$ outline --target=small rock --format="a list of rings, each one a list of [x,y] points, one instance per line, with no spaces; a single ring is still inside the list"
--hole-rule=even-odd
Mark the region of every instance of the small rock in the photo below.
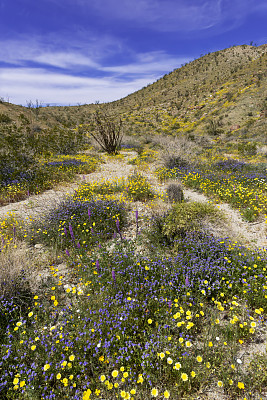
[[[39,243],[37,243],[37,245],[36,243],[34,247],[37,249],[42,249],[43,247],[43,245]]]

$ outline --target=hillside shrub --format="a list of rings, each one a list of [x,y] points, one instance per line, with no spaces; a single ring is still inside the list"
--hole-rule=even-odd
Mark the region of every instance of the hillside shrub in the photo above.
[[[0,123],[3,123],[8,124],[12,122],[12,119],[7,115],[3,113],[0,113]]]

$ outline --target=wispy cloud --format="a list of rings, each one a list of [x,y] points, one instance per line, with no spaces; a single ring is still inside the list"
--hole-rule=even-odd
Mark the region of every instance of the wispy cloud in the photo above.
[[[189,61],[188,57],[174,57],[169,55],[162,51],[155,51],[151,52],[136,54],[135,59],[132,63],[121,65],[109,66],[100,68],[104,71],[114,72],[119,75],[126,75],[147,74],[162,73],[173,70],[175,68],[177,68],[182,64]]]
[[[106,102],[116,100],[122,98],[148,84],[147,79],[138,78],[124,83],[118,80],[111,78],[89,78],[75,77],[70,75],[59,73],[51,73],[44,69],[6,68],[0,70],[1,86],[0,87],[1,93],[13,103],[25,105],[27,100],[33,100],[37,99],[43,103],[69,104],[86,103],[93,103],[97,100],[101,102]]]
[[[91,47],[78,48],[70,44],[70,48],[61,50],[37,40],[24,40],[0,42],[0,73],[0,96],[8,96],[11,102],[19,104],[25,104],[26,100],[37,98],[46,103],[66,103],[75,104],[79,102],[89,103],[98,100],[102,102],[111,101],[121,98],[153,82],[164,74],[178,67],[183,63],[189,61],[188,58],[171,56],[163,51],[157,51],[137,53],[130,49],[126,49],[128,56],[123,64],[122,60],[118,63],[110,62],[106,58],[105,46],[102,54],[98,51],[97,56]],[[94,53],[95,58],[87,56]],[[113,57],[118,50],[114,49]]]
[[[94,11],[97,15],[109,20],[119,20],[132,22],[136,26],[149,28],[156,31],[171,32],[179,32],[186,33],[198,31],[204,31],[213,28],[221,32],[225,30],[231,29],[242,22],[246,16],[254,12],[266,11],[266,0],[164,0],[166,1],[158,0],[121,0],[118,7],[117,0],[86,0],[76,0],[78,6],[83,8],[84,12],[90,12]],[[65,0],[71,3],[74,0]]]

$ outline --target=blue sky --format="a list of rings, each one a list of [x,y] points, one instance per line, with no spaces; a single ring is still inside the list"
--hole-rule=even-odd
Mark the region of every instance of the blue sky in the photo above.
[[[123,97],[143,87],[183,64],[209,52],[216,51],[233,45],[248,44],[252,41],[259,45],[267,42],[266,22],[267,16],[267,0],[0,0],[0,97],[13,103],[25,105],[27,101],[37,99],[42,103],[71,105],[88,103],[112,101]]]

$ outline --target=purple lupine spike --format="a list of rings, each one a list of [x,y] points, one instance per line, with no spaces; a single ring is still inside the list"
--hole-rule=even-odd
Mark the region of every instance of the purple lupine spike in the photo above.
[[[80,243],[78,241],[77,243],[77,248],[80,249],[81,247]]]
[[[168,305],[171,310],[172,305],[172,301],[170,300],[169,299],[168,304]]]
[[[138,223],[138,208],[135,213],[136,219],[136,238],[137,238],[139,226]]]
[[[112,277],[115,284],[116,282],[115,276],[115,272],[113,269],[112,272]]]
[[[190,286],[188,285],[190,284],[188,276],[186,276],[185,283],[186,286]]]
[[[123,238],[120,230],[120,223],[118,218],[116,221],[116,226],[121,240],[122,242]]]
[[[85,180],[85,175],[83,173],[83,180]]]
[[[88,212],[89,220],[91,217],[91,213],[90,208],[88,208]]]
[[[27,191],[27,195],[29,198],[30,194],[29,190],[27,190]]]
[[[71,224],[69,224],[69,231],[72,239],[74,240],[74,235],[73,230]]]
[[[68,235],[66,226],[64,226],[64,231],[66,237]]]
[[[116,220],[116,226],[119,233],[120,231],[120,226],[119,219]]]
[[[17,227],[13,226],[13,236],[15,240],[16,234],[16,228]]]
[[[96,261],[96,267],[99,274],[100,271],[99,260]]]
[[[5,239],[4,241],[3,235],[1,238],[3,246],[5,243]]]
[[[66,251],[67,256],[70,256],[70,254],[67,248]]]

